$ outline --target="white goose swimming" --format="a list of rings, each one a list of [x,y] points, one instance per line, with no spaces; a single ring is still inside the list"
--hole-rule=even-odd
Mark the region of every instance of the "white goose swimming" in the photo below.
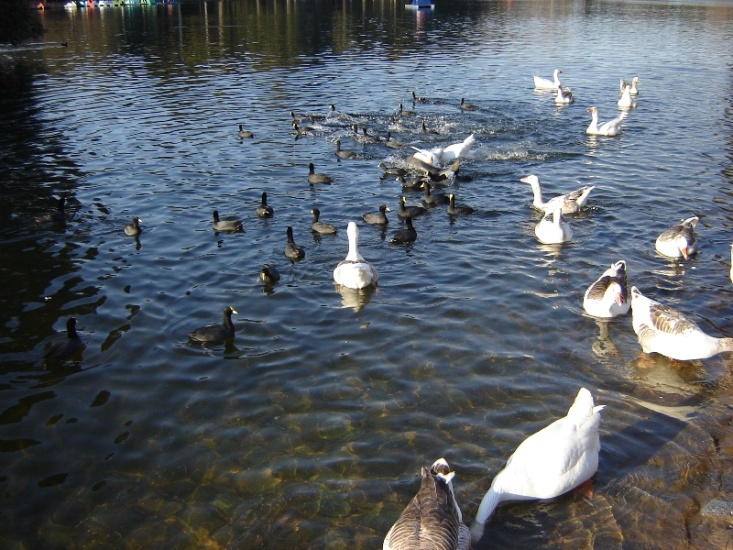
[[[623,88],[622,94],[620,98],[617,102],[617,106],[620,108],[625,109],[633,108],[635,105],[631,93],[631,85],[627,85]]]
[[[450,145],[444,148],[437,153],[440,161],[444,165],[465,157],[468,152],[475,142],[475,138],[473,134],[471,134],[466,139],[461,142]]]
[[[627,314],[630,308],[630,303],[628,299],[627,276],[625,261],[621,260],[612,265],[593,283],[586,290],[583,303],[584,310],[591,316],[602,318],[609,318]]]
[[[529,175],[520,179],[521,182],[531,185],[533,193],[533,201],[532,206],[536,209],[542,211],[546,211],[552,208],[552,203],[559,202],[562,204],[562,214],[573,214],[578,212],[586,205],[590,193],[594,188],[594,186],[585,186],[576,190],[553,198],[546,202],[543,202],[541,185],[538,176],[534,175]]]
[[[524,440],[508,460],[506,465],[493,480],[490,488],[481,501],[475,521],[470,530],[474,545],[483,535],[485,524],[500,502],[555,498],[589,481],[597,471],[600,446],[599,431],[600,413],[605,406],[595,406],[591,393],[585,388],[581,388],[567,414]]]
[[[383,550],[416,550],[420,549],[449,550],[468,550],[471,545],[471,535],[462,518],[462,514],[456,500],[452,483],[455,472],[451,472],[448,463],[441,457],[429,468],[421,467],[421,486],[417,493],[401,514],[384,539]]]
[[[639,78],[635,76],[632,79],[631,83],[629,83],[623,79],[620,80],[620,92],[623,93],[626,86],[630,86],[630,95],[634,96],[638,94],[638,90],[637,85],[639,81]]]
[[[544,90],[556,90],[561,84],[558,75],[563,72],[559,69],[555,69],[553,72],[553,80],[548,79],[538,76],[533,76],[534,84],[535,89]]]
[[[543,244],[561,244],[572,240],[573,234],[572,230],[569,224],[565,221],[561,211],[560,202],[555,202],[552,209],[547,211],[540,222],[535,226],[535,234],[538,240]]]
[[[699,219],[696,215],[682,220],[677,224],[664,231],[657,239],[655,243],[655,249],[662,255],[673,258],[684,258],[685,260],[696,253],[698,249],[698,245],[694,229]]]
[[[677,310],[653,300],[643,295],[636,287],[631,287],[632,325],[644,353],[658,353],[672,359],[683,361],[709,358],[720,353],[733,351],[733,338],[719,338],[708,335],[702,331],[696,323]]]
[[[569,104],[574,102],[573,94],[570,88],[563,88],[559,85],[557,88],[557,94],[554,100],[557,105]]]
[[[592,119],[586,130],[586,134],[592,135],[609,136],[616,136],[622,132],[622,122],[626,116],[625,112],[620,113],[618,117],[598,125],[598,112],[596,107],[590,107],[587,111],[591,113]]]
[[[358,251],[358,230],[357,225],[353,222],[349,222],[347,226],[347,233],[349,244],[349,250],[347,256],[334,268],[333,277],[335,283],[352,289],[360,289],[368,287],[372,285],[377,286],[378,275],[376,269],[361,256]]]
[[[422,149],[413,146],[410,147],[416,151],[412,156],[417,159],[434,167],[437,169],[440,165],[440,159],[438,155],[434,151],[430,150]]]

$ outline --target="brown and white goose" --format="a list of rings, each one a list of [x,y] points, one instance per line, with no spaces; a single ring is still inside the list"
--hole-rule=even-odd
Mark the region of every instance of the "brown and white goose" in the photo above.
[[[585,293],[583,304],[584,310],[591,316],[602,318],[609,318],[627,314],[630,308],[628,297],[626,262],[621,260],[611,265],[596,281],[589,286]]]
[[[655,245],[655,249],[662,255],[673,258],[682,258],[687,259],[698,251],[698,245],[694,229],[699,219],[697,215],[683,220],[663,232],[657,239]]]
[[[573,191],[553,198],[546,202],[543,199],[541,185],[538,176],[534,175],[529,175],[520,179],[521,182],[531,185],[533,193],[533,201],[532,206],[536,209],[545,212],[551,209],[551,205],[555,202],[560,202],[562,206],[562,214],[573,214],[578,212],[586,205],[590,193],[596,186],[585,186]]]
[[[621,79],[619,89],[622,94],[626,86],[630,86],[630,94],[633,96],[638,95],[638,90],[637,85],[640,79],[635,75],[630,82],[625,81],[627,80]]]
[[[429,468],[421,467],[421,486],[417,493],[388,532],[383,543],[383,550],[468,550],[471,545],[470,533],[463,521],[462,514],[455,497],[452,482],[455,472],[451,472],[448,463],[441,457]]]
[[[570,104],[574,102],[573,94],[570,88],[558,86],[557,89],[557,93],[554,100],[557,105],[561,105]]]
[[[649,353],[656,352],[669,358],[683,361],[709,358],[720,353],[733,351],[733,338],[720,338],[711,336],[703,332],[697,324],[680,312],[643,295],[635,286],[631,290],[632,325],[644,352]]]

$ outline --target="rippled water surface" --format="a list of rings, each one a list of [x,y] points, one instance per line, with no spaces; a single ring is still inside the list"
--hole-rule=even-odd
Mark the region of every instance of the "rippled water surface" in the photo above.
[[[42,42],[4,51],[0,122],[1,235],[0,476],[3,548],[376,548],[416,490],[418,469],[443,455],[455,470],[458,500],[468,521],[508,456],[524,438],[565,413],[581,385],[606,407],[601,424],[602,452],[592,500],[570,495],[551,502],[501,505],[478,548],[704,548],[732,538],[704,513],[706,502],[733,500],[727,434],[730,356],[682,364],[641,352],[628,316],[604,323],[582,313],[583,292],[611,262],[624,258],[631,285],[693,316],[709,334],[732,336],[730,261],[733,140],[731,122],[733,8],[722,2],[437,2],[434,11],[416,13],[390,1],[340,2],[215,2],[82,10],[49,9],[40,14],[47,32]],[[406,247],[391,245],[401,188],[392,178],[380,179],[379,162],[402,164],[412,150],[459,142],[473,132],[477,142],[447,191],[477,213],[453,219],[439,206],[416,220],[417,242]],[[589,209],[571,219],[575,239],[562,247],[537,244],[530,188],[518,180],[531,172],[540,176],[547,196],[594,184]],[[347,254],[346,226],[352,220],[360,225],[360,252],[379,270],[380,288],[373,292],[339,292],[332,283],[332,269]],[[697,213],[701,252],[689,262],[670,262],[654,252],[655,237],[674,222]],[[640,94],[619,138],[592,138],[583,134],[593,105],[604,121],[617,115],[618,79],[639,76]],[[45,365],[40,356],[71,316],[76,317],[86,348],[71,360]],[[227,345],[191,346],[186,334],[201,325],[217,322],[227,305],[235,307],[236,338]],[[533,91],[532,74],[549,77],[555,67],[576,96],[575,104],[557,108],[550,94]],[[65,227],[37,226],[32,219],[64,196],[69,220]],[[214,210],[245,221],[242,233],[213,233],[211,219]],[[295,138],[290,112],[323,116],[310,134]],[[355,139],[352,125],[405,143],[402,150]],[[360,215],[385,203],[391,210],[386,231],[362,223]],[[307,254],[295,264],[282,255],[288,225]],[[309,227],[314,206],[339,233],[316,237]],[[278,266],[281,282],[264,287],[257,276],[264,262]],[[334,178],[331,185],[308,185],[308,163]],[[142,218],[144,231],[137,240],[121,231],[133,215]],[[265,221],[254,214],[264,190],[276,214]],[[360,158],[339,160],[335,154],[336,139]],[[479,108],[467,113],[457,108],[462,97]],[[250,140],[237,137],[239,123],[255,134]],[[419,204],[421,192],[407,192],[407,203]],[[412,104],[412,90],[428,102]]]

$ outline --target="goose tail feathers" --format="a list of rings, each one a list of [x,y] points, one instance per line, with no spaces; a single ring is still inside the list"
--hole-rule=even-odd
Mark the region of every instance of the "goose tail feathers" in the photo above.
[[[585,388],[581,388],[573,404],[570,408],[567,415],[568,417],[580,422],[584,420],[603,409],[604,406],[595,407],[593,398],[589,390]]]

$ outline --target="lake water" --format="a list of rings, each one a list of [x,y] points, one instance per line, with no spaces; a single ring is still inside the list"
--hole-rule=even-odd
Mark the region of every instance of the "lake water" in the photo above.
[[[501,505],[488,524],[481,548],[711,548],[733,543],[724,511],[733,498],[730,457],[731,356],[681,363],[642,353],[628,316],[605,323],[582,313],[583,292],[614,260],[627,260],[630,285],[691,315],[711,335],[733,335],[729,270],[733,223],[733,7],[727,2],[541,1],[438,1],[434,11],[416,13],[390,1],[334,1],[216,2],[43,11],[44,41],[1,52],[0,139],[2,334],[0,338],[0,490],[2,548],[376,548],[417,489],[419,469],[443,455],[456,472],[457,498],[469,522],[493,477],[522,439],[564,414],[581,386],[586,386],[603,406],[600,464],[592,500],[570,494],[550,502]],[[441,206],[416,219],[417,241],[408,247],[391,245],[401,188],[392,178],[380,179],[379,162],[403,164],[412,146],[426,148],[460,142],[473,132],[477,142],[447,191],[478,212],[452,220]],[[534,172],[548,196],[594,184],[588,210],[571,218],[575,239],[563,247],[538,245],[529,187],[518,180]],[[360,252],[379,270],[379,290],[356,294],[336,290],[331,271],[347,253],[347,222],[360,226]],[[687,262],[667,261],[653,250],[661,231],[693,213],[699,216],[700,254]],[[588,107],[597,106],[601,121],[616,117],[619,79],[638,76],[640,94],[618,138],[587,137]],[[233,343],[205,346],[189,345],[187,332],[218,320],[229,304],[237,310]],[[45,365],[40,357],[73,315],[86,348],[71,360]],[[556,67],[576,103],[556,108],[550,94],[533,91],[532,74],[550,77]],[[53,208],[61,196],[67,197],[67,226],[36,226],[32,217]],[[210,220],[214,211],[245,221],[242,233],[213,233]],[[351,125],[406,143],[402,150],[356,140]],[[321,115],[314,133],[296,138],[290,113]],[[386,231],[362,223],[360,215],[385,203],[391,210]],[[282,255],[288,225],[307,254],[295,264]],[[309,227],[314,206],[339,233],[316,237]],[[276,264],[283,278],[269,288],[257,278],[263,263]],[[308,163],[334,178],[331,185],[308,185]],[[276,214],[269,220],[254,215],[264,190]],[[133,215],[144,220],[139,240],[122,233]],[[336,139],[360,158],[339,160],[334,154]],[[457,108],[462,97],[479,108],[467,113]],[[255,134],[250,140],[237,137],[239,123]],[[408,192],[407,203],[419,204],[420,192]],[[412,91],[429,101],[412,104]]]

